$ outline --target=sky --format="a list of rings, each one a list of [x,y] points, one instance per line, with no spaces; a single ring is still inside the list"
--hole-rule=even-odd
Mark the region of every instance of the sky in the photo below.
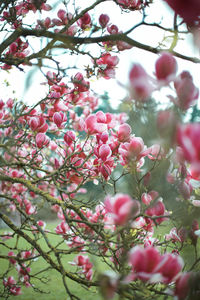
[[[133,48],[132,49],[123,51],[119,55],[120,61],[116,70],[116,80],[107,80],[103,79],[97,80],[94,77],[91,81],[91,88],[98,94],[102,95],[106,90],[110,97],[112,106],[116,108],[121,101],[126,97],[128,86],[128,74],[133,63],[140,63],[151,76],[154,72],[155,61],[159,56],[139,49]],[[33,104],[46,95],[45,86],[40,83],[45,81],[41,73],[36,71],[31,73],[23,72],[16,69],[8,73],[2,70],[0,73],[1,94],[0,98],[4,100],[11,97],[15,97],[19,99],[23,99],[27,104]],[[115,24],[120,28],[118,29],[124,31],[134,24],[141,20],[141,12],[131,13],[121,13],[121,10],[111,1],[102,4],[97,7],[94,12],[94,16],[100,15],[102,12],[107,13],[110,17],[110,23]],[[164,1],[159,0],[155,0],[155,4],[148,8],[147,13],[150,17],[147,19],[152,22],[162,22],[163,25],[169,26],[168,22],[173,21],[171,9],[169,9]],[[156,46],[163,38],[163,32],[154,28],[145,26],[134,31],[133,38],[146,44]],[[197,86],[200,86],[200,65],[185,61],[181,59],[177,59],[178,65],[178,73],[184,70],[189,70],[193,77],[194,81]],[[192,41],[192,37],[190,36],[187,41],[180,41],[179,46],[175,49],[176,51],[189,56],[199,56],[199,49],[194,48]],[[72,57],[66,55],[64,56],[60,56],[60,60],[63,66],[86,65],[91,64],[91,60],[85,56],[76,56],[72,61]],[[79,0],[79,5],[82,7],[86,6],[91,1]],[[163,97],[163,101],[166,100],[166,95],[164,92],[157,97]],[[92,50],[95,54],[96,49],[93,44],[91,52]],[[37,43],[35,39],[36,48],[41,46]],[[32,80],[27,81],[27,73],[29,77]],[[73,68],[72,74],[76,73]],[[29,88],[27,90],[27,83],[29,84]],[[33,13],[32,15],[33,19],[35,17]],[[30,17],[28,22],[31,22]],[[161,14],[157,12],[163,12]]]

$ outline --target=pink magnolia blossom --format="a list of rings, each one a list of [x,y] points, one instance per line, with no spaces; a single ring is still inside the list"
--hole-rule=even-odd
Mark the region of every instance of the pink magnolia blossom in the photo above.
[[[183,110],[187,110],[188,108],[196,103],[199,96],[199,92],[198,88],[194,85],[192,76],[191,76],[189,72],[185,71],[184,70],[174,82],[174,86],[176,90],[177,95],[177,99],[175,99],[173,100],[177,106],[178,106]]]
[[[31,129],[34,131],[45,133],[48,129],[48,124],[47,124],[45,119],[43,118],[45,117],[40,116],[38,117],[31,117],[28,122]]]
[[[69,227],[65,221],[63,221],[58,225],[57,226],[55,230],[57,234],[59,234],[66,235],[67,233],[68,231],[69,233]]]
[[[117,4],[118,3],[124,8],[132,10],[136,10],[141,8],[142,1],[140,0],[117,0]]]
[[[11,264],[15,265],[16,264],[16,260],[12,258],[9,259],[9,260]],[[7,255],[12,257],[16,256],[13,251],[9,251],[8,253],[9,254]]]
[[[44,221],[40,220],[38,221],[37,222],[38,226],[39,226],[44,230],[46,226],[46,223]]]
[[[164,253],[166,254],[162,255],[160,264],[157,267],[155,271],[162,274],[162,282],[166,284],[168,284],[176,279],[178,274],[180,273],[184,265],[183,259],[178,255],[176,255],[169,253]]]
[[[129,74],[130,90],[130,94],[133,99],[137,101],[146,102],[151,96],[153,89],[152,83],[149,76],[144,69],[140,64],[134,64]]]
[[[119,275],[113,271],[109,270],[102,273],[100,277],[100,286],[101,292],[105,300],[106,299],[113,299],[114,295],[117,290],[119,282]]]
[[[99,23],[102,28],[105,28],[107,25],[110,19],[108,15],[106,14],[101,14],[99,17]]]
[[[36,144],[38,148],[42,148],[42,147],[47,145],[49,142],[49,138],[43,133],[38,133],[36,136]]]
[[[182,242],[182,240],[180,236],[179,237],[179,233],[176,227],[174,227],[170,230],[169,234],[167,234],[166,233],[165,238],[168,242],[170,239],[173,243],[178,242]]]
[[[63,121],[64,122],[68,121],[67,120],[67,118],[65,114],[61,111],[62,112],[55,112],[53,116],[53,121],[57,126],[58,128],[62,128]]]
[[[121,41],[117,41],[116,44],[118,50],[121,51],[131,49],[133,46],[127,43],[128,42]]]
[[[39,29],[44,28],[48,29],[54,26],[55,25],[51,22],[52,20],[48,17],[47,17],[43,20],[37,20],[37,23],[36,28]]]
[[[105,143],[108,141],[109,137],[108,133],[106,132],[104,132],[96,135],[97,141],[98,143],[102,143],[100,142]]]
[[[186,298],[188,294],[190,289],[190,285],[189,281],[191,277],[192,273],[190,272],[184,272],[186,273],[182,273],[176,281],[175,285],[175,289],[174,293],[178,298],[178,300],[182,300],[186,299]]]
[[[182,181],[178,184],[178,189],[182,197],[186,200],[190,198],[192,191],[192,186],[187,182],[186,181],[186,180]]]
[[[75,142],[76,138],[75,132],[71,131],[67,131],[64,136],[64,140],[68,146],[69,146]]]
[[[102,133],[107,130],[106,118],[107,117],[103,114],[105,118],[101,118],[97,115],[90,115],[86,118],[85,123],[85,129],[90,135],[93,134]]]
[[[14,287],[11,287],[9,291],[10,291],[10,293],[16,296],[23,294],[22,293],[21,291],[21,287],[16,286],[12,286]]]
[[[33,253],[30,251],[24,251],[21,253],[21,257],[26,259],[27,258],[32,257]]]
[[[199,20],[200,12],[200,2],[197,0],[165,0],[172,9],[183,18],[185,22],[189,25],[195,25],[195,21],[197,21]]]
[[[88,257],[89,256],[78,255],[76,258],[75,256],[74,263],[73,262],[70,264],[75,264],[80,267],[82,268],[82,272],[85,276],[87,280],[91,280],[93,275],[93,271],[92,269],[93,265],[90,261]]]
[[[89,90],[90,85],[89,81],[86,81],[83,76],[79,71],[74,77],[72,81],[73,82],[75,87],[78,92],[85,92]]]
[[[161,55],[157,60],[155,66],[155,73],[158,80],[162,80],[168,82],[171,80],[172,80],[176,73],[177,69],[177,63],[174,57],[169,53],[165,52],[161,54]]]
[[[36,206],[32,205],[29,201],[25,206],[25,210],[27,215],[31,215],[36,213]]]
[[[8,279],[4,279],[3,283],[5,287],[15,285],[16,283],[16,281],[13,276],[9,276]]]
[[[91,18],[88,12],[87,12],[83,15],[84,16],[80,18],[77,22],[78,26],[82,27],[80,28],[84,30],[85,30],[90,28],[91,26]]]
[[[111,147],[110,149],[109,145],[104,144],[100,146],[99,151],[99,157],[103,160],[101,161],[106,161],[112,154]]]
[[[154,191],[152,191],[148,193],[143,193],[141,197],[142,202],[146,205],[148,205],[152,202],[151,201],[155,200],[158,196],[159,195],[158,192]]]
[[[152,207],[147,208],[147,210],[145,212],[148,216],[155,217],[153,216],[157,217],[161,216],[163,217],[157,218],[155,219],[156,223],[160,224],[164,221],[165,221],[166,218],[164,217],[162,216],[166,215],[165,206],[163,202],[159,199]]]
[[[109,197],[111,196],[106,197],[104,204],[105,204],[105,209],[106,209],[108,213],[110,213],[113,220],[116,225],[125,225],[130,218],[135,217],[138,213],[139,215],[140,207],[139,203],[137,200],[133,200],[129,195],[123,194],[117,194],[113,197]]]
[[[182,154],[186,161],[187,161],[192,164],[191,165],[191,169],[194,176],[198,178],[200,174],[200,123],[191,123],[187,124],[178,126],[176,137],[177,142],[179,146],[180,146],[182,150]]]
[[[154,247],[150,246],[150,247],[143,248],[139,246],[134,246],[136,247],[132,248],[129,254],[129,262],[132,268],[132,272],[136,275],[136,277],[145,282],[148,281],[152,283],[161,282],[167,284],[171,282],[176,280],[181,271],[183,267],[183,261],[180,256],[167,253],[161,255],[158,250]]]
[[[113,34],[117,34],[118,32],[119,31],[117,26],[113,24],[108,26],[107,25],[107,29],[108,33]]]
[[[57,14],[58,18],[61,20],[59,24],[60,25],[64,25],[68,24],[68,21],[69,17],[66,11],[62,9],[60,9]],[[58,25],[57,23],[56,25]]]
[[[99,75],[100,75],[106,79],[114,78],[115,76],[115,68],[119,61],[119,58],[116,56],[111,56],[111,54],[107,53],[105,54],[103,54],[100,58],[96,60],[97,65],[99,66],[99,71],[98,69]]]
[[[8,288],[11,294],[17,296],[17,295],[21,295],[21,287],[19,287],[15,284],[17,283],[13,276],[9,276],[8,279],[4,279],[3,281],[3,285]]]
[[[134,246],[136,247],[132,248],[129,254],[129,262],[132,268],[132,272],[136,274],[137,278],[141,279],[143,281],[147,281],[151,279],[153,283],[153,275],[158,278],[161,279],[161,274],[160,276],[159,272],[155,272],[156,267],[158,266],[161,260],[161,256],[158,250],[154,247],[149,247],[143,248],[139,246]]]
[[[145,148],[144,142],[143,142],[142,138],[138,137],[132,137],[129,142],[127,142],[120,144],[119,150],[119,154],[123,157],[122,158],[126,164],[127,163],[132,160],[138,160],[141,158],[141,154],[142,152]]]
[[[160,144],[155,144],[150,147],[144,150],[141,154],[141,156],[147,156],[149,159],[154,160],[159,160],[163,158],[164,156],[164,151]]]
[[[124,142],[129,141],[131,132],[132,130],[129,124],[125,123],[120,125],[118,130],[117,133],[118,139],[120,142]]]

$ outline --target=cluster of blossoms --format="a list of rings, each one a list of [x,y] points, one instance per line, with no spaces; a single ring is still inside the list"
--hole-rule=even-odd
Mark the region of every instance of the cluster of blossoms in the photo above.
[[[155,63],[155,71],[153,77],[139,64],[134,64],[129,72],[128,105],[146,109],[154,94],[164,87],[171,87],[175,93],[169,96],[169,108],[158,112],[156,124],[161,139],[149,143],[133,132],[128,115],[122,112],[110,113],[99,107],[99,99],[91,90],[90,77],[94,75],[106,79],[114,78],[119,57],[111,52],[126,50],[132,47],[126,41],[109,38],[124,35],[117,25],[110,23],[110,17],[106,14],[100,14],[96,22],[89,11],[70,13],[66,8],[58,10],[55,18],[48,17],[38,20],[33,27],[36,37],[42,35],[59,37],[58,41],[64,43],[68,38],[66,47],[73,51],[81,51],[74,41],[78,40],[78,46],[82,37],[87,41],[94,32],[100,32],[105,38],[99,43],[100,51],[99,56],[91,59],[92,68],[75,72],[69,80],[58,67],[58,72],[47,71],[44,84],[48,91],[45,98],[32,107],[19,103],[14,99],[0,100],[0,202],[2,209],[0,217],[13,231],[0,234],[1,244],[5,251],[1,256],[9,261],[8,269],[1,274],[3,289],[0,296],[16,296],[21,294],[24,287],[33,287],[33,280],[38,280],[33,271],[36,258],[43,258],[49,265],[60,273],[64,281],[65,276],[84,286],[100,286],[105,299],[112,299],[116,293],[124,297],[124,285],[130,293],[127,297],[136,299],[146,297],[143,290],[144,284],[149,290],[151,298],[159,293],[166,297],[175,297],[179,300],[185,300],[191,292],[199,296],[199,285],[189,285],[199,277],[195,272],[199,259],[197,252],[199,232],[198,210],[200,200],[196,199],[199,192],[200,182],[200,123],[183,124],[179,116],[197,103],[199,92],[190,73],[185,71],[177,75],[177,63],[172,54],[163,51]],[[8,45],[3,51],[2,71],[10,70],[13,64],[22,66],[31,64],[29,59],[35,55],[31,47],[24,19],[31,14],[51,10],[50,6],[44,1],[19,1],[11,7],[5,7],[0,20],[7,29],[24,33]],[[174,197],[184,208],[189,217],[187,222],[175,227],[175,219],[166,195],[158,186],[154,189],[152,179],[154,170],[165,161],[168,165],[164,183],[174,191]],[[188,14],[180,9],[179,1],[167,1],[189,26],[194,26],[199,16],[199,10],[197,5],[197,14],[192,7]],[[136,0],[116,0],[119,9],[130,11],[141,11],[151,2]],[[188,272],[180,253],[188,243],[195,249],[195,257],[192,268]],[[46,229],[46,223],[40,217],[40,211],[51,211],[58,222],[53,230]],[[94,184],[99,192],[101,186],[106,195],[103,201],[96,195],[90,196],[90,187]],[[71,264],[78,268],[68,271],[63,262],[69,253],[76,256]],[[95,269],[95,259],[101,259],[108,270],[98,275]],[[124,177],[136,183],[132,190],[123,192]],[[170,224],[170,218],[174,227],[161,237],[157,232],[162,226]],[[20,216],[19,225],[12,221],[12,214]],[[17,241],[22,237],[28,244],[27,249]],[[48,253],[40,244],[42,238],[48,247]],[[51,236],[56,236],[56,246],[51,241]],[[14,278],[12,271],[18,274]]]
[[[27,259],[32,259],[36,256],[35,255],[34,251],[30,250],[31,251],[23,251],[17,255],[12,251],[9,251],[8,254],[10,265],[14,265],[13,266],[17,272],[18,280],[16,281],[13,276],[9,276],[8,278],[4,278],[3,283],[4,286],[10,294],[15,296],[20,295],[22,293],[20,284],[21,285],[27,287],[25,288],[31,287],[30,279],[29,274],[31,272],[31,268],[26,265],[27,264],[20,262]]]
[[[128,257],[127,271],[121,281],[127,284],[138,280],[152,284],[161,283],[165,285],[173,284],[174,289],[170,292],[180,299],[184,299],[180,290],[183,278],[189,280],[190,276],[180,272],[183,268],[183,261],[178,254],[180,246],[189,238],[196,248],[199,226],[198,221],[193,223],[184,239],[183,235],[184,229],[180,230],[175,227],[165,238],[166,244],[171,243],[175,245],[175,252],[162,254],[158,251],[159,241],[154,238],[155,227],[170,219],[170,214],[167,210],[163,200],[157,191],[149,189],[150,173],[146,168],[146,164],[162,161],[168,154],[163,146],[156,144],[147,147],[142,138],[134,135],[131,127],[127,122],[127,116],[123,113],[118,114],[106,113],[98,109],[98,99],[91,94],[89,81],[79,72],[74,75],[69,86],[65,83],[64,78],[58,78],[55,73],[48,72],[46,76],[46,83],[49,87],[49,93],[44,101],[34,109],[23,106],[18,117],[14,119],[12,112],[14,101],[10,98],[6,103],[1,100],[1,124],[6,127],[1,130],[1,142],[6,142],[10,137],[16,141],[12,148],[12,152],[5,150],[1,157],[11,166],[2,166],[1,170],[5,177],[1,183],[1,190],[8,198],[7,206],[12,212],[19,211],[28,222],[38,213],[41,203],[37,195],[46,196],[61,222],[55,229],[55,233],[63,240],[67,248],[80,253],[74,260],[74,264],[81,270],[77,272],[79,280],[87,280],[92,282],[94,275],[94,267],[87,253],[93,253],[90,249],[90,245],[98,245],[98,256],[108,256],[112,264],[120,265],[123,257]],[[169,53],[163,53],[156,63],[156,78],[152,79],[140,65],[134,65],[130,73],[130,92],[135,101],[145,103],[153,91],[174,82],[177,97],[172,103],[184,111],[197,100],[198,90],[194,85],[191,76],[186,72],[176,77],[177,68],[175,59]],[[199,181],[199,163],[197,138],[199,133],[199,124],[180,125],[175,119],[172,111],[164,111],[159,113],[157,122],[161,135],[165,133],[167,126],[167,120],[173,120],[170,125],[178,132],[171,141],[173,146],[178,144],[176,161],[180,162],[180,167],[175,176],[172,170],[167,177],[169,182],[176,185],[181,196],[194,206],[198,200],[190,199],[194,189],[190,181],[194,178]],[[78,207],[73,204],[78,195],[84,194],[88,191],[83,185],[91,181],[98,182],[109,182],[115,169],[120,166],[130,172],[135,172],[142,178],[144,186],[138,197],[132,198],[129,194],[118,193],[106,197],[103,203],[92,208],[86,207]],[[29,274],[31,270],[25,263],[21,263],[19,259],[32,260],[32,252],[28,251],[22,256],[11,251],[7,254],[10,258],[10,264],[14,266],[18,273],[18,282],[13,277],[5,278],[3,284],[10,294],[16,295],[21,293],[21,286],[31,287]],[[45,222],[41,220],[32,224],[29,228],[35,236],[46,235]],[[127,231],[127,237],[122,238],[116,234],[120,227]],[[22,166],[27,165],[29,171],[25,172],[20,168],[19,159]],[[36,187],[29,183],[30,177],[35,179]],[[104,232],[110,235],[109,241],[105,242]],[[129,253],[124,247],[124,243],[128,243],[128,249],[133,248]],[[187,162],[191,163],[191,170],[187,171]],[[76,110],[79,106],[82,110],[81,116]],[[19,131],[14,130],[15,122],[20,129]],[[118,290],[115,284],[112,288],[113,293]],[[56,185],[50,176],[56,176]],[[185,290],[184,297],[189,292],[189,287]],[[186,85],[192,92],[187,94]],[[112,239],[116,235],[117,243]],[[143,248],[135,244],[144,244]],[[103,233],[98,230],[99,225]],[[118,276],[116,282],[120,283]]]

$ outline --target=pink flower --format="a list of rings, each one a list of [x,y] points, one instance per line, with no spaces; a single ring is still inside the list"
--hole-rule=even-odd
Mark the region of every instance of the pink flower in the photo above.
[[[117,34],[118,32],[119,31],[117,26],[113,24],[109,26],[107,26],[107,29],[108,33],[113,34]]]
[[[119,284],[119,275],[116,273],[110,270],[108,271],[106,271],[101,274],[100,279],[99,281],[102,295],[103,295],[104,299],[113,299],[114,296]]]
[[[121,125],[120,125],[118,130],[117,132],[118,140],[121,142],[125,142],[129,140],[130,139],[130,135],[132,130],[129,124],[125,123]]]
[[[14,296],[21,295],[22,294],[21,289],[21,287],[14,286],[10,288],[10,290],[11,294],[16,295]]]
[[[61,111],[62,112],[55,112],[53,116],[53,122],[58,126],[56,127],[60,128],[62,127],[62,123],[67,121],[67,118],[65,114]]]
[[[141,153],[141,156],[147,156],[149,159],[154,160],[158,160],[162,159],[164,155],[164,151],[160,144],[155,144],[145,150]]]
[[[175,290],[174,294],[178,297],[178,300],[182,300],[186,299],[187,296],[190,288],[189,280],[190,280],[192,274],[191,272],[185,273],[187,272],[183,273],[182,273],[176,281],[175,286]]]
[[[146,102],[151,96],[152,90],[153,92],[153,87],[149,76],[144,69],[140,64],[134,64],[129,74],[130,88],[130,93],[132,98],[137,101]]]
[[[143,248],[139,246],[135,246],[129,253],[129,262],[132,267],[132,271],[135,276],[145,282],[148,281],[153,283],[156,282],[161,282],[167,284],[171,282],[176,280],[183,267],[183,261],[180,256],[167,253],[161,255],[158,250],[154,247],[150,246],[150,247]]]
[[[154,247],[149,247],[143,248],[139,246],[134,246],[136,247],[132,248],[129,254],[129,262],[132,268],[133,273],[135,273],[137,277],[143,281],[147,281],[151,279],[153,283],[153,274],[154,276],[159,272],[155,272],[156,267],[158,266],[161,260],[161,256],[158,250]],[[162,278],[160,274],[159,279]]]
[[[3,285],[9,289],[10,293],[16,296],[21,294],[21,287],[16,286],[16,282],[17,283],[13,276],[9,276],[8,279],[4,279],[3,281]]]
[[[103,54],[100,58],[96,60],[97,65],[99,65],[99,71],[98,71],[100,75],[106,79],[114,78],[115,76],[115,68],[119,61],[119,58],[116,56],[111,56],[111,54],[107,53],[105,54]]]
[[[42,147],[47,145],[49,142],[49,138],[43,133],[38,133],[36,136],[36,144],[38,148],[42,148]]]
[[[90,85],[89,81],[84,80],[84,77],[83,76],[79,71],[74,77],[72,81],[73,82],[75,87],[78,92],[85,92],[89,90]]]
[[[190,198],[192,191],[192,186],[188,183],[185,181],[181,181],[178,185],[178,189],[182,197],[186,200]]]
[[[16,281],[13,276],[9,276],[8,279],[4,279],[3,283],[5,287],[15,285],[16,283]]]
[[[176,227],[175,227],[171,229],[169,234],[167,234],[166,233],[165,238],[167,241],[171,240],[173,242],[182,242],[182,241],[181,237],[180,237]]]
[[[48,125],[45,120],[42,116],[38,116],[40,117],[31,117],[28,122],[31,129],[34,131],[45,133],[48,129]]]
[[[189,234],[191,241],[194,246],[196,246],[198,238],[198,237],[195,232],[199,230],[199,224],[197,220],[195,218],[192,223],[192,224]]]
[[[62,25],[66,25],[68,22],[67,14],[65,10],[61,9],[60,9],[57,14],[58,17],[61,21],[62,19]]]
[[[57,226],[55,230],[57,234],[59,234],[66,235],[69,230],[69,227],[65,221],[63,221],[58,225]]]
[[[90,261],[88,257],[89,256],[77,255],[79,256],[75,257],[74,262],[71,263],[73,266],[74,264],[82,268],[82,272],[85,276],[87,280],[91,280],[93,275],[93,271],[92,269],[93,265]]]
[[[105,209],[106,209],[108,213],[110,213],[113,220],[116,225],[125,225],[130,217],[135,217],[138,213],[139,215],[140,206],[138,201],[137,200],[133,200],[129,195],[123,194],[117,194],[113,197],[109,197],[111,196],[106,197],[104,204],[105,204]]]
[[[177,276],[181,271],[184,265],[184,263],[182,259],[179,255],[175,255],[170,253],[166,253],[161,257],[161,261],[160,263],[155,270],[156,272],[161,273],[163,277],[162,282],[166,284],[168,284],[176,279]]]
[[[144,149],[144,143],[142,139],[143,138],[137,137],[132,137],[129,142],[127,142],[120,144],[119,150],[119,154],[123,157],[122,158],[126,164],[127,163],[130,161],[128,160],[137,160],[141,158],[141,154]]]
[[[74,141],[75,143],[76,136],[74,132],[72,131],[67,131],[65,135],[64,136],[64,140],[69,147]]]
[[[12,265],[16,264],[16,260],[12,258],[9,259],[9,260],[11,264],[14,264]],[[16,256],[13,251],[9,251],[8,254],[8,256],[12,256],[12,257]]]
[[[36,206],[33,206],[30,202],[26,204],[25,207],[26,214],[31,215],[36,213]]]
[[[133,46],[123,41],[118,41],[116,42],[117,48],[120,52],[121,51],[129,49],[131,49]]]
[[[38,221],[37,222],[38,226],[39,226],[44,230],[46,226],[46,223],[44,221],[40,220]]]
[[[101,14],[99,18],[99,23],[102,28],[105,28],[107,25],[110,19],[108,15],[106,14]]]
[[[117,0],[117,1],[122,7],[127,9],[134,10],[140,9],[142,1],[140,0]]]
[[[185,71],[183,71],[175,81],[174,84],[178,98],[174,100],[175,104],[181,108],[182,110],[186,110],[191,106],[195,104],[199,96],[199,91],[196,87],[193,82],[193,79],[189,72]]]
[[[200,174],[200,123],[188,123],[190,124],[182,125],[178,126],[176,137],[177,142],[181,148],[182,152],[184,159],[190,163],[191,163],[191,171],[193,174],[193,176],[198,177]]]
[[[199,21],[200,11],[200,4],[199,0],[165,0],[172,9],[183,18],[185,22],[189,25],[195,25],[195,21]]]
[[[169,53],[165,52],[161,54],[161,55],[156,62],[155,66],[156,76],[158,80],[170,81],[175,75],[177,70],[177,64],[175,58]]]
[[[99,151],[99,157],[103,160],[101,161],[106,161],[112,154],[112,152],[109,146],[110,145],[104,144],[100,146]]]
[[[152,191],[148,193],[143,193],[141,197],[142,202],[146,205],[148,205],[152,202],[151,201],[155,200],[158,196],[158,192],[154,191]]]
[[[93,114],[88,116],[85,121],[85,129],[90,135],[93,134],[101,133],[107,130],[106,117],[104,113],[103,112],[104,118],[103,115],[100,119],[100,116],[98,114],[94,115]]]
[[[77,23],[81,28],[81,29],[85,30],[91,27],[91,18],[88,12],[84,14],[83,17],[80,18],[77,22]]]
[[[145,212],[148,216],[154,217],[155,215],[155,217],[164,216],[166,214],[165,207],[164,203],[160,200],[158,200],[152,207],[148,208]],[[164,217],[159,217],[161,218],[156,218],[156,223],[160,224],[164,221],[165,221],[166,218]]]

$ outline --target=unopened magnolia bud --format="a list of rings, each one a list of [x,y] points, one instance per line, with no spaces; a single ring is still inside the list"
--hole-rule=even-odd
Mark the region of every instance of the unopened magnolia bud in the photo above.
[[[176,74],[177,68],[177,64],[175,59],[172,55],[172,54],[164,52],[161,55],[156,62],[155,67],[155,71],[157,79],[162,80],[169,80],[170,78],[171,77]]]
[[[107,25],[110,19],[108,15],[106,14],[101,14],[99,18],[99,23],[102,28],[105,28]]]

